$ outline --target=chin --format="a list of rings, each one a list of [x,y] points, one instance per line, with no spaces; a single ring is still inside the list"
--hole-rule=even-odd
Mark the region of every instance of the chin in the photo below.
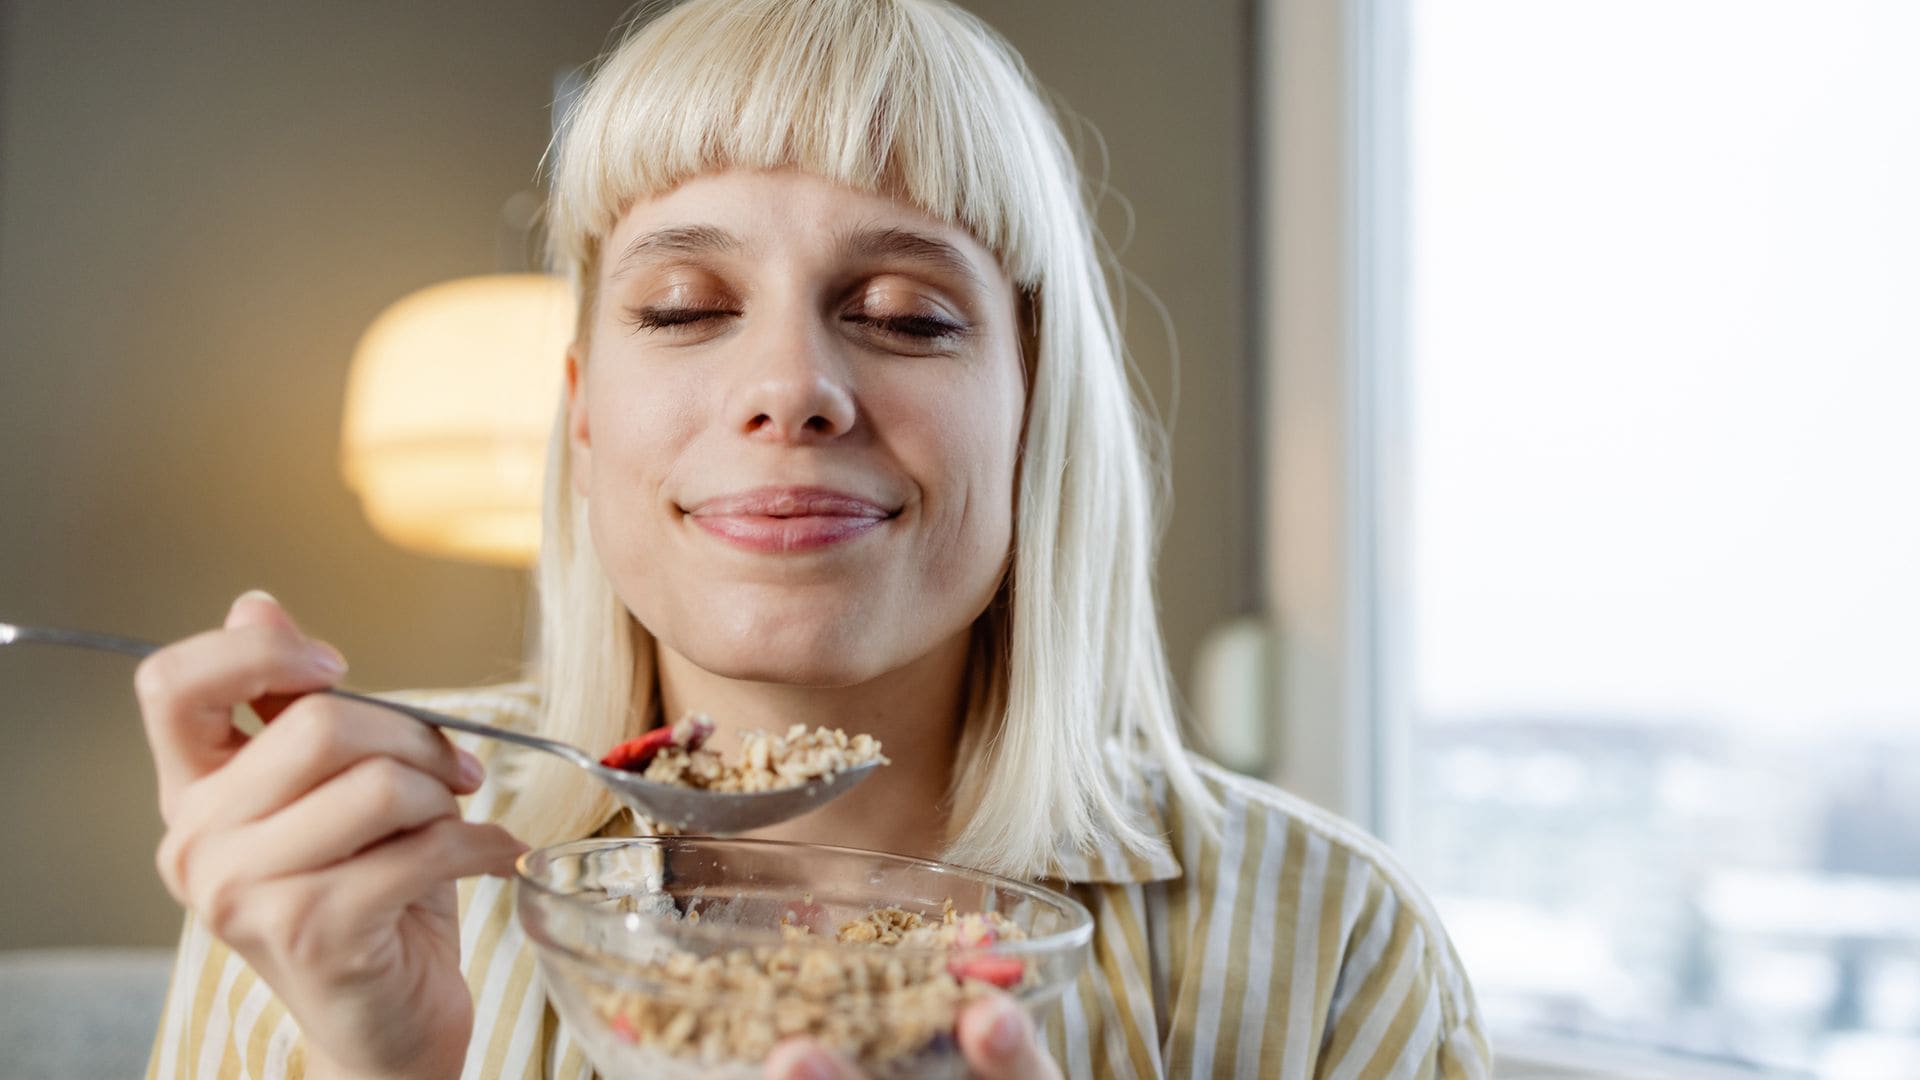
[[[836,688],[863,684],[913,660],[919,650],[932,646],[915,627],[889,618],[886,605],[873,589],[859,589],[839,580],[825,588],[800,588],[734,583],[694,591],[666,588],[642,595],[657,602],[649,607],[628,606],[660,643],[703,670],[727,679],[815,688]]]
[[[865,605],[820,603],[755,603],[755,597],[737,595],[725,598],[707,597],[705,603],[664,610],[658,628],[641,619],[660,643],[703,670],[727,679],[813,688],[836,688],[863,684],[910,660],[915,637],[910,628],[892,625]],[[694,612],[729,612],[729,617],[698,616]]]
[[[701,669],[729,679],[812,688],[833,688],[859,685],[885,674],[894,665],[864,655],[868,650],[823,642],[818,644],[789,641],[770,643],[730,641],[690,643],[676,650]]]

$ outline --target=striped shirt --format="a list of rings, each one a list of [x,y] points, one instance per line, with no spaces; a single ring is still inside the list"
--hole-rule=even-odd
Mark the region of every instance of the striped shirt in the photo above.
[[[1096,917],[1091,959],[1075,985],[1042,1014],[1041,1029],[1062,1072],[1076,1080],[1172,1076],[1355,1080],[1378,1078],[1485,1078],[1491,1073],[1488,1045],[1465,971],[1426,899],[1380,844],[1353,826],[1269,786],[1196,760],[1203,781],[1225,808],[1220,829],[1208,831],[1163,781],[1147,784],[1138,810],[1164,841],[1143,856],[1109,846],[1063,862],[1050,882],[1083,902]],[[147,1076],[281,1078],[304,1074],[298,1026],[262,980],[189,915]],[[588,1079],[597,1075],[550,1006],[537,978],[533,951],[513,918],[512,887],[498,878],[476,877],[459,883],[461,960],[475,1003],[475,1024],[463,1077]],[[517,685],[409,698],[420,704],[504,726],[532,728],[537,709],[533,686]],[[468,802],[465,816],[485,821],[510,797],[498,769]],[[462,738],[462,744],[485,759],[498,743]],[[602,832],[610,836],[634,831],[624,815]]]

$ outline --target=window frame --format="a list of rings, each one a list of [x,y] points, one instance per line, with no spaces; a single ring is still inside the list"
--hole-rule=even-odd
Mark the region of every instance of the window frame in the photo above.
[[[1262,553],[1270,660],[1265,691],[1270,711],[1268,779],[1399,844],[1407,839],[1411,668],[1404,621],[1382,616],[1408,604],[1409,449],[1407,439],[1407,218],[1409,130],[1407,120],[1410,0],[1254,0],[1255,70],[1254,232],[1257,249],[1255,351],[1261,379]],[[1533,1033],[1495,1031],[1496,1077],[1601,1080],[1658,1075],[1683,1080],[1726,1080],[1794,1075],[1719,1064],[1641,1047]]]
[[[1379,442],[1391,421],[1381,389],[1403,350],[1397,318],[1404,267],[1388,222],[1374,211],[1402,200],[1402,163],[1381,152],[1382,133],[1394,130],[1393,103],[1379,91],[1379,54],[1404,42],[1403,4],[1396,0],[1256,0],[1260,44],[1256,216],[1261,265],[1259,338],[1266,422],[1261,433],[1265,484],[1263,567],[1273,637],[1272,698],[1278,720],[1269,778],[1295,793],[1394,840],[1401,812],[1392,793],[1404,788],[1381,722],[1397,705],[1382,694],[1398,657],[1379,634],[1381,606],[1402,593],[1396,550],[1401,458]]]

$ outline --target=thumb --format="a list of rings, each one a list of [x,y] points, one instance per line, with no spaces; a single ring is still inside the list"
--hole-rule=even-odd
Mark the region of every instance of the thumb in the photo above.
[[[763,1064],[763,1077],[767,1080],[860,1080],[861,1074],[849,1066],[836,1055],[830,1053],[810,1040],[803,1038],[788,1038],[775,1046]]]
[[[997,995],[972,1003],[963,1011],[958,1027],[958,1041],[974,1076],[982,1080],[1059,1080],[1061,1073],[1049,1054],[1039,1043],[1034,1027],[1025,1010],[1009,997]]]
[[[284,628],[305,640],[306,636],[292,617],[276,599],[264,590],[254,589],[241,594],[231,605],[224,624],[227,629],[246,627]],[[302,694],[273,693],[264,695],[249,702],[250,707],[263,723],[270,723]],[[338,651],[326,646],[337,657]],[[344,669],[344,657],[341,662]]]
[[[233,601],[223,625],[229,629],[245,626],[263,626],[282,627],[299,633],[299,627],[293,619],[272,595],[263,590],[253,589],[242,594]]]

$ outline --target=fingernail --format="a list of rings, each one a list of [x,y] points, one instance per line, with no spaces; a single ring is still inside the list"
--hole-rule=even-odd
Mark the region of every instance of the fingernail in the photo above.
[[[321,642],[310,643],[308,651],[309,660],[321,673],[336,679],[347,672],[347,663],[344,657],[331,646]]]
[[[785,1075],[790,1080],[835,1080],[838,1072],[832,1062],[822,1050],[812,1049],[803,1054],[792,1062]]]
[[[985,1040],[985,1048],[994,1057],[1000,1059],[1009,1058],[1016,1052],[1023,1034],[1023,1019],[1017,1008],[1009,1005],[1002,1008],[998,1017],[993,1021]]]
[[[485,777],[485,766],[475,755],[463,749],[457,749],[456,754],[459,778],[466,786],[477,787]]]
[[[229,607],[227,615],[224,621],[227,626],[233,626],[242,606],[249,600],[259,601],[263,600],[271,604],[277,605],[277,601],[269,594],[263,590],[251,589],[236,597]]]

